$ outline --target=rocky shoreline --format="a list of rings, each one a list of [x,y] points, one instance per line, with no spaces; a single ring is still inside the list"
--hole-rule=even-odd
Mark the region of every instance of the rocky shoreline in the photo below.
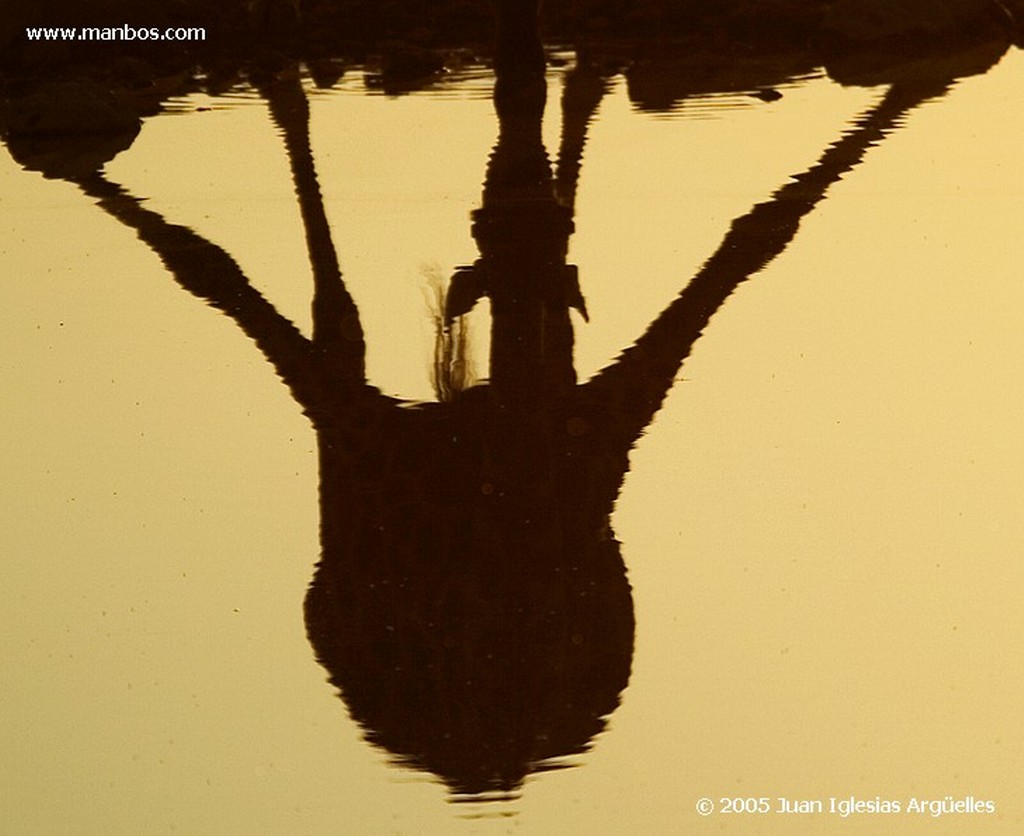
[[[303,63],[318,86],[329,87],[353,67],[359,67],[367,84],[392,95],[431,86],[458,63],[488,63],[493,24],[488,3],[454,0],[445,4],[413,0],[229,0],[215,6],[194,0],[98,0],[86,10],[75,0],[46,0],[30,8],[0,11],[0,133],[7,141],[73,134],[123,134],[137,129],[140,118],[157,112],[169,97],[200,89],[213,95]],[[713,5],[692,0],[649,0],[635,4],[617,0],[552,0],[544,6],[543,24],[547,41],[575,52],[578,58],[626,75],[633,101],[642,109],[668,109],[691,94],[740,91],[771,97],[774,85],[822,69],[842,84],[878,85],[929,77],[955,77],[985,71],[1012,45],[1022,43],[1024,0],[723,0]],[[28,40],[26,26],[124,27],[130,21],[149,27],[204,27],[206,39],[180,42],[112,38],[104,41]]]
[[[201,0],[98,0],[85,6],[76,0],[42,0],[0,11],[0,70],[25,73],[90,61],[108,61],[129,57],[167,67],[227,60],[254,60],[276,54],[309,60],[346,56],[361,59],[388,44],[431,50],[467,49],[486,55],[494,33],[490,3],[477,0],[270,0],[227,0],[213,5]],[[751,52],[800,51],[825,56],[867,49],[934,50],[958,43],[1003,37],[1020,43],[1024,25],[1024,0],[718,0],[714,5],[697,0],[548,0],[541,11],[545,39],[570,45],[640,44],[646,49],[684,43]],[[203,28],[204,39],[155,43],[149,39],[86,41],[28,40],[26,27],[90,27],[112,29],[125,26],[162,30],[172,27]]]

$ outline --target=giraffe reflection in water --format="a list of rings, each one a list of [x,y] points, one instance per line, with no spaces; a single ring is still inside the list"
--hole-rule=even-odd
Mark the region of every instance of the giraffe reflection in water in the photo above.
[[[810,167],[733,223],[718,249],[639,339],[593,379],[579,385],[574,371],[571,308],[587,315],[575,269],[567,263],[575,190],[587,129],[609,82],[583,60],[564,77],[562,143],[554,172],[541,137],[546,88],[542,55],[537,64],[509,73],[498,62],[495,101],[500,133],[487,167],[482,202],[471,222],[480,257],[452,278],[444,320],[447,328],[486,296],[493,312],[489,380],[464,389],[442,386],[439,402],[410,404],[385,395],[366,380],[365,343],[358,311],[343,282],[315,175],[308,130],[308,104],[297,74],[267,82],[260,89],[286,142],[314,276],[313,333],[308,339],[259,294],[227,252],[184,227],[171,224],[99,173],[77,179],[81,188],[155,251],[181,286],[231,317],[268,358],[314,425],[319,450],[322,553],[304,606],[308,635],[316,655],[368,740],[390,753],[398,763],[439,776],[456,799],[510,797],[531,773],[564,766],[568,757],[586,751],[617,706],[630,674],[634,635],[633,598],[610,518],[636,441],[654,417],[695,341],[734,288],[780,254],[830,185],[848,171],[916,105],[945,91],[946,82],[895,85]]]

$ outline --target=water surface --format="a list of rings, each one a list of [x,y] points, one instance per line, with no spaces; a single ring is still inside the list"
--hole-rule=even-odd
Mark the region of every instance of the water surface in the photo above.
[[[0,820],[9,832],[370,833],[515,832],[820,832],[822,819],[697,817],[700,796],[992,798],[999,812],[969,826],[1013,833],[1021,828],[1020,616],[1024,353],[1018,335],[1024,304],[1014,243],[1024,201],[1017,174],[1021,56],[1014,50],[995,67],[914,108],[806,218],[791,245],[730,298],[695,346],[665,404],[637,444],[613,520],[632,588],[637,623],[631,678],[604,732],[566,769],[533,775],[509,802],[449,805],[445,788],[427,774],[392,765],[349,717],[306,642],[301,606],[319,551],[316,438],[288,391],[234,323],[178,288],[154,253],[76,188],[0,160],[3,281],[4,490],[4,792]],[[822,75],[793,81],[776,102],[735,94],[690,100],[669,114],[639,111],[615,77],[588,132],[568,261],[577,265],[590,322],[575,317],[577,375],[585,382],[637,339],[715,250],[733,221],[814,164],[887,90],[839,86]],[[366,96],[357,83],[310,93],[313,152],[346,283],[361,311],[370,380],[389,396],[428,401],[434,329],[425,292],[429,275],[446,276],[478,256],[469,227],[497,130],[492,106],[476,81],[435,95]],[[136,143],[107,166],[107,174],[156,211],[226,249],[274,305],[308,334],[311,279],[285,151],[264,104],[253,94],[240,103],[195,96],[147,122]],[[543,138],[552,157],[558,152],[560,71],[553,71]],[[963,833],[963,819],[899,818],[900,832]],[[487,376],[487,304],[471,316],[476,372]],[[862,818],[848,827],[874,833],[879,822]]]

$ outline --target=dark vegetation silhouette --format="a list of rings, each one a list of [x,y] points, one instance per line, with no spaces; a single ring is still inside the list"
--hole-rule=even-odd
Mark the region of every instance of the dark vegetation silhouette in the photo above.
[[[28,86],[44,81],[91,81],[103,92],[114,95],[124,109],[146,116],[170,96],[200,89],[213,94],[302,61],[318,85],[330,86],[354,66],[366,71],[367,84],[396,95],[444,81],[468,61],[493,62],[491,4],[462,0],[224,0],[215,4],[200,0],[43,0],[0,6],[0,133],[4,133],[4,98],[19,98]],[[823,67],[845,83],[894,84],[901,64],[940,59],[985,44],[1022,44],[1024,0],[705,0],[546,0],[541,9],[546,42],[588,54],[595,62],[623,69],[645,106],[656,108],[673,103],[686,89],[756,90]],[[125,25],[163,29],[173,27],[202,28],[205,37],[186,41],[117,36],[110,31]],[[107,32],[85,40],[29,39],[25,27],[90,27]]]
[[[382,394],[365,377],[365,340],[357,307],[346,289],[322,201],[310,145],[308,103],[297,71],[268,76],[258,86],[287,148],[314,280],[312,336],[306,337],[255,290],[231,255],[188,228],[172,224],[100,173],[54,163],[50,174],[73,180],[112,217],[136,232],[183,288],[233,319],[269,360],[313,425],[319,443],[321,554],[304,608],[313,651],[366,737],[402,764],[438,775],[456,799],[509,797],[531,773],[557,768],[591,746],[628,686],[635,633],[631,590],[611,519],[633,447],[660,407],[696,341],[734,290],[782,252],[828,189],[922,102],[943,95],[955,74],[913,77],[893,86],[808,168],[733,223],[717,250],[635,343],[587,383],[579,384],[574,370],[572,309],[587,314],[576,268],[566,261],[587,130],[609,86],[608,69],[582,58],[564,76],[561,137],[556,167],[549,160],[541,129],[546,102],[545,59],[537,32],[536,4],[499,0],[494,101],[499,128],[471,228],[480,256],[452,276],[441,328],[450,328],[482,298],[489,299],[492,321],[489,380],[464,389],[450,388],[438,403],[410,404]]]
[[[583,39],[612,41],[637,38],[667,42],[674,40],[736,42],[764,48],[838,46],[868,42],[916,44],[943,39],[946,47],[968,38],[987,37],[998,31],[1019,30],[1024,10],[1021,0],[797,0],[595,0],[546,0],[543,10],[544,36],[568,44]],[[7,4],[0,12],[0,45],[22,51],[24,26],[199,26],[209,30],[206,42],[187,44],[193,55],[205,55],[218,49],[241,53],[278,51],[304,58],[353,52],[381,43],[410,43],[429,47],[486,46],[491,38],[492,17],[489,4],[462,0],[229,0],[213,4],[198,0],[99,0],[85,5],[77,0],[40,0],[31,4]],[[48,54],[59,57],[118,45],[117,54],[168,55],[183,45],[152,43],[49,46]]]

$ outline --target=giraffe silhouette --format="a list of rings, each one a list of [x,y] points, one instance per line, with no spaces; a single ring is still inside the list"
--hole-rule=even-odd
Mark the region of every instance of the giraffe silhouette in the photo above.
[[[531,59],[512,70],[498,61],[495,100],[499,130],[472,227],[480,257],[453,277],[445,320],[459,316],[485,295],[491,302],[492,323],[489,379],[441,402],[412,404],[385,395],[366,380],[364,336],[356,306],[345,287],[320,194],[310,146],[308,104],[297,74],[272,79],[260,87],[287,147],[314,277],[312,336],[306,337],[255,290],[229,253],[185,227],[172,224],[98,172],[76,179],[81,189],[152,249],[183,288],[231,317],[269,360],[311,422],[318,439],[322,552],[304,605],[307,631],[314,653],[369,741],[390,753],[397,763],[438,775],[455,799],[511,797],[530,773],[558,768],[591,746],[629,682],[634,636],[632,594],[610,517],[629,464],[630,450],[660,407],[693,345],[730,293],[787,248],[801,222],[834,183],[920,103],[945,93],[947,79],[894,86],[810,167],[733,223],[718,249],[634,344],[585,384],[575,380],[571,308],[586,312],[575,269],[567,261],[576,183],[589,124],[609,84],[584,62],[565,77],[561,157],[554,173],[540,135],[546,92],[542,51],[530,50]]]

